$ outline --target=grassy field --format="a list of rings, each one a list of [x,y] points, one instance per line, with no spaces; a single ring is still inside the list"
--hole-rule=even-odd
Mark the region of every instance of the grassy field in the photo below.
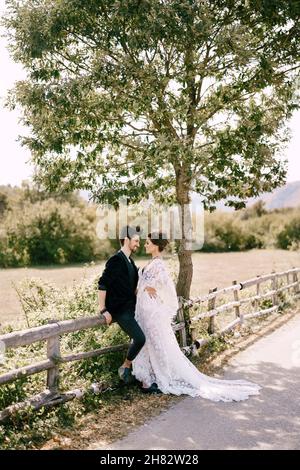
[[[220,288],[231,284],[233,280],[243,281],[259,274],[265,274],[273,271],[285,270],[294,266],[300,267],[300,252],[280,250],[252,250],[247,252],[215,253],[197,253],[193,254],[194,273],[191,296],[206,294],[210,288],[216,287]],[[69,286],[86,276],[100,275],[102,271],[104,262],[91,265],[74,265],[65,267],[49,266],[26,268],[0,269],[0,293],[1,297],[0,308],[0,323],[4,324],[8,322],[22,320],[23,315],[20,301],[13,287],[26,277],[37,277],[54,283],[59,286]],[[145,259],[137,259],[137,265],[142,266],[148,261]],[[170,264],[176,269],[177,260]]]

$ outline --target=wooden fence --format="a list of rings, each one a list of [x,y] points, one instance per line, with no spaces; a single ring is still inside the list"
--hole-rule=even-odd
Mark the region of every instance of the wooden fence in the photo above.
[[[192,339],[192,344],[187,349],[199,348],[209,342],[212,337],[219,337],[232,330],[243,326],[247,320],[264,315],[267,315],[278,312],[280,305],[280,293],[289,290],[296,299],[300,296],[300,268],[294,268],[289,270],[280,272],[273,272],[267,275],[260,275],[248,280],[241,282],[233,281],[231,286],[220,289],[215,288],[210,290],[208,295],[202,296],[191,300],[183,301],[183,308],[188,309],[191,307],[199,306],[203,303],[207,303],[207,307],[205,311],[193,316],[189,315],[190,321],[190,335]],[[235,319],[226,325],[218,331],[216,331],[215,320],[218,315],[234,309],[235,315]],[[209,318],[208,329],[208,337],[202,338],[197,338],[195,330],[198,321],[206,318]],[[234,300],[216,307],[217,298],[225,295],[232,294]],[[240,290],[245,290],[254,286],[256,289],[256,295],[250,295],[242,298],[239,294]],[[272,305],[268,308],[259,308],[260,301],[270,298]],[[252,304],[258,309],[254,312],[248,313],[243,313],[243,306],[246,306]],[[271,281],[271,288],[262,294],[262,285]]]
[[[16,348],[32,344],[39,341],[47,341],[47,357],[45,360],[13,370],[7,373],[0,375],[0,386],[31,375],[47,371],[46,390],[24,402],[12,405],[0,411],[0,422],[5,420],[19,410],[31,407],[36,410],[42,407],[47,408],[57,404],[64,403],[84,394],[86,390],[77,389],[63,393],[59,392],[59,386],[60,368],[61,364],[72,362],[95,357],[113,352],[125,350],[129,347],[129,344],[124,344],[73,354],[62,356],[60,349],[60,337],[61,335],[96,327],[102,325],[98,316],[77,319],[60,321],[54,320],[45,325],[24,330],[17,331],[0,336],[0,341],[4,347],[5,351],[9,349]],[[173,331],[178,331],[185,345],[185,322],[183,321],[182,312],[178,312],[178,320],[180,321],[173,326]],[[96,393],[101,391],[103,384],[92,384],[91,390]]]
[[[244,324],[247,319],[276,312],[279,307],[278,296],[280,292],[288,289],[292,290],[296,297],[300,296],[299,279],[300,268],[294,268],[287,271],[261,276],[242,282],[233,281],[232,286],[218,290],[217,288],[211,289],[208,295],[189,300],[181,300],[180,307],[177,316],[177,322],[173,326],[173,330],[179,332],[180,345],[187,354],[195,347],[199,348],[208,342],[209,338],[196,339],[194,327],[198,321],[204,318],[209,318],[208,334],[213,338]],[[0,336],[0,341],[6,350],[32,344],[39,341],[47,341],[47,358],[39,362],[13,370],[4,374],[0,375],[0,386],[14,381],[22,377],[27,377],[47,370],[47,377],[46,390],[39,394],[23,402],[9,406],[0,412],[0,422],[5,420],[19,410],[30,407],[36,410],[42,407],[46,408],[69,401],[84,394],[87,390],[77,389],[61,393],[59,387],[60,368],[62,364],[77,361],[127,349],[130,344],[124,344],[62,356],[60,349],[60,336],[66,334],[100,326],[100,319],[96,316],[62,321],[53,321],[45,325],[20,331],[16,331]],[[220,331],[216,333],[214,320],[216,316],[231,309],[235,310],[235,319]],[[241,306],[252,301],[258,306],[259,301],[269,297],[272,299],[272,307],[258,310],[254,313],[244,314]],[[207,301],[207,310],[191,318],[187,322],[186,310]],[[216,307],[217,296],[232,293],[234,300],[226,304]],[[252,286],[256,286],[256,295],[240,299],[238,292]],[[261,284],[271,280],[272,289],[265,293],[260,292]],[[92,384],[91,389],[94,393],[101,392],[103,384]],[[285,286],[280,287],[278,282],[280,278],[284,278],[288,281]],[[188,344],[189,329],[191,330],[192,344]]]

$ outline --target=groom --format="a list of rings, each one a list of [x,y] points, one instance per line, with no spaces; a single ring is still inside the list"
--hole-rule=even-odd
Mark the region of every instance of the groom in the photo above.
[[[104,324],[108,325],[112,322],[117,322],[120,326],[129,336],[133,340],[129,348],[125,361],[118,371],[120,378],[127,384],[134,381],[132,374],[132,362],[145,344],[145,335],[135,319],[136,291],[138,280],[138,269],[133,260],[131,254],[136,252],[140,245],[139,227],[134,228],[127,225],[121,230],[120,237],[121,249],[109,258],[105,266],[105,268],[98,282],[99,296],[100,315]],[[151,295],[155,295],[154,291]]]

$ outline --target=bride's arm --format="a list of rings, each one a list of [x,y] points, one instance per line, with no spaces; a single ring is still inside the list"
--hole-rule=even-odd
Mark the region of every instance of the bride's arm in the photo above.
[[[146,285],[145,289],[149,287],[154,288],[156,291],[157,296],[164,305],[163,312],[172,320],[174,319],[177,313],[179,307],[177,295],[175,285],[170,275],[167,270],[163,261],[156,261],[153,265],[147,272],[148,275],[146,281]]]
[[[159,295],[159,291],[166,287],[166,283],[168,282],[168,275],[164,265],[163,261],[156,261],[152,266],[148,267],[146,274],[146,284],[143,290],[147,292],[151,298],[155,298]]]
[[[157,294],[156,289],[150,285],[149,286],[145,286],[143,290],[144,291],[148,292],[149,296],[155,298]],[[135,292],[136,296],[139,290],[140,290],[139,286],[139,282],[136,288]],[[139,270],[142,268],[138,268]]]

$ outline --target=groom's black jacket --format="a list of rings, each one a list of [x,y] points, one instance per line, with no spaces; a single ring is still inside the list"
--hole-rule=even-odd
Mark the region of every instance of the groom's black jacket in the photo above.
[[[106,263],[105,268],[98,282],[98,290],[106,290],[106,296],[105,305],[109,313],[116,317],[123,312],[130,310],[134,312],[136,303],[136,289],[138,281],[138,269],[130,256],[131,263],[127,260],[126,255],[120,250],[109,258]]]

